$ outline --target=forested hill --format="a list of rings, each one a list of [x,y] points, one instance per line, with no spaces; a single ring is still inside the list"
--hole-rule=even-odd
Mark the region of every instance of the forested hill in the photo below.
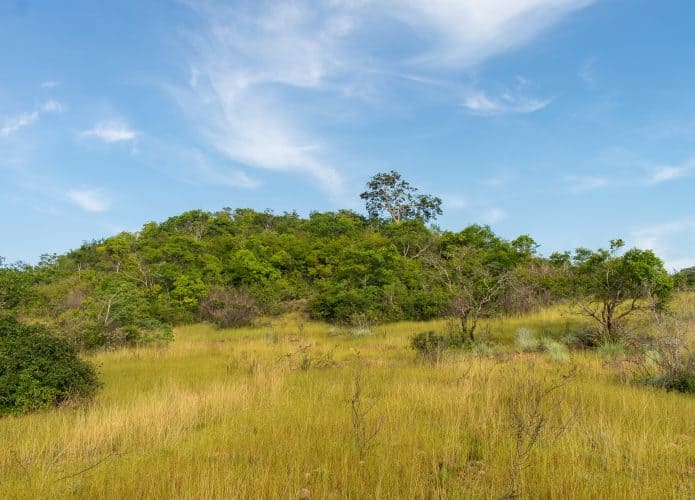
[[[524,301],[544,299],[551,290],[552,265],[534,254],[535,243],[526,235],[509,242],[497,236],[486,226],[473,225],[460,232],[443,232],[427,227],[421,218],[394,223],[370,219],[350,211],[314,213],[305,219],[292,212],[279,215],[247,209],[225,209],[215,213],[193,210],[159,223],[149,222],[136,233],[124,232],[104,240],[91,242],[65,255],[46,257],[36,266],[13,270],[14,280],[4,293],[5,306],[20,306],[26,316],[49,320],[57,329],[88,346],[136,340],[145,335],[166,331],[165,325],[205,319],[222,323],[249,320],[258,313],[278,313],[293,307],[305,310],[313,317],[338,322],[377,321],[432,318],[442,313],[447,305],[447,286],[432,263],[435,254],[465,248],[471,263],[478,260],[490,275],[513,271],[533,290],[532,296],[518,297]],[[219,316],[224,308],[233,310],[238,319]]]
[[[0,312],[5,309],[29,321],[45,323],[54,333],[74,340],[82,349],[137,343],[169,337],[174,324],[206,320],[221,326],[236,326],[250,323],[259,316],[295,310],[319,320],[356,324],[408,319],[423,320],[445,315],[457,318],[463,333],[472,339],[478,318],[495,314],[525,311],[563,298],[592,297],[611,309],[627,297],[666,296],[672,285],[661,261],[649,250],[630,250],[619,258],[620,239],[612,242],[610,250],[558,252],[547,258],[536,255],[536,242],[526,234],[509,241],[496,235],[488,226],[472,225],[458,232],[442,231],[426,223],[441,213],[439,198],[420,194],[395,172],[374,175],[363,197],[370,217],[346,210],[313,213],[305,219],[292,212],[281,215],[249,209],[224,209],[218,212],[189,211],[160,223],[148,222],[136,233],[127,232],[86,244],[64,255],[45,257],[37,266],[0,266]],[[610,287],[604,284],[606,273],[612,275]]]

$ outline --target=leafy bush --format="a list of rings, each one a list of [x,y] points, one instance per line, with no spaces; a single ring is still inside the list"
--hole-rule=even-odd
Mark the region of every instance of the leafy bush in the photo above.
[[[0,415],[30,411],[71,401],[85,400],[92,397],[99,386],[94,368],[86,362],[78,358],[75,346],[65,340],[52,336],[43,327],[22,325],[14,317],[2,317],[0,321]]]

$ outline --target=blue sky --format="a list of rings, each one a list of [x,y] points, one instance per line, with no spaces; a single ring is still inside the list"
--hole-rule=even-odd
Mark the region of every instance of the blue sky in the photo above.
[[[308,212],[341,208],[362,209],[358,195],[371,174],[395,168],[416,186],[445,200],[439,226],[455,230],[475,222],[488,224],[507,238],[528,232],[541,244],[541,252],[606,245],[609,238],[622,237],[631,245],[654,249],[672,269],[695,264],[695,30],[695,3],[688,1],[602,0],[351,0],[239,2],[139,0],[110,2],[5,0],[0,5],[0,254],[8,259],[35,262],[41,253],[63,252],[82,243],[195,208],[217,211],[226,206]]]

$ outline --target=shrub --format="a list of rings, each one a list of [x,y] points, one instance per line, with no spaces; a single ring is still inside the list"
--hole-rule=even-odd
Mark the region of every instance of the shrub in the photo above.
[[[367,314],[361,313],[356,313],[351,316],[350,324],[352,325],[351,332],[351,336],[356,337],[360,337],[373,336],[374,334],[372,329],[374,325],[375,321],[373,317]]]
[[[23,325],[11,317],[0,318],[0,415],[32,411],[70,401],[86,400],[92,397],[99,386],[94,368],[86,362],[78,358],[76,347],[65,340],[52,336],[43,327]]]
[[[541,342],[544,348],[548,353],[551,359],[556,362],[561,363],[567,363],[570,359],[570,355],[566,345],[546,337]]]
[[[533,331],[528,328],[522,327],[516,330],[515,346],[522,351],[529,352],[535,351],[539,350],[540,346],[540,342],[536,337]]]
[[[253,323],[259,312],[257,303],[252,297],[242,290],[235,290],[218,287],[210,290],[207,296],[200,300],[198,308],[199,315],[201,320],[210,322],[214,324],[219,328],[224,328],[248,326]]]
[[[426,361],[433,362],[440,360],[444,351],[448,347],[448,342],[444,336],[438,335],[432,331],[428,331],[419,333],[412,337],[410,345],[416,351],[419,358]]]
[[[618,341],[612,342],[604,342],[597,348],[602,357],[609,359],[615,358],[620,356],[625,353],[625,346],[622,342]]]
[[[663,316],[656,318],[657,335],[631,358],[634,368],[634,377],[636,381],[644,383],[671,391],[676,391],[686,393],[695,393],[695,352],[692,348],[688,327],[676,318]]]
[[[570,348],[581,349],[591,349],[599,347],[601,343],[601,336],[599,331],[591,326],[585,324],[581,324],[575,329],[563,337],[562,342]]]

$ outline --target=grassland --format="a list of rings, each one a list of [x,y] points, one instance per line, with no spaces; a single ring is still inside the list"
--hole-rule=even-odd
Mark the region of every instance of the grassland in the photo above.
[[[526,498],[695,498],[695,397],[627,384],[601,354],[594,351],[572,352],[569,361],[559,362],[545,353],[516,353],[513,347],[514,331],[523,326],[549,336],[562,337],[575,321],[558,307],[520,318],[510,318],[485,324],[481,330],[498,346],[481,353],[454,353],[435,364],[422,364],[408,347],[410,335],[427,329],[444,330],[445,323],[400,323],[374,327],[368,336],[290,317],[271,320],[256,328],[217,331],[203,324],[176,328],[176,339],[171,345],[97,353],[90,358],[99,366],[104,386],[96,400],[88,408],[65,408],[0,420],[0,496],[4,498],[365,498],[499,498],[511,492]],[[538,420],[544,424],[538,438],[524,455]],[[681,296],[679,307],[692,307],[694,296]]]

